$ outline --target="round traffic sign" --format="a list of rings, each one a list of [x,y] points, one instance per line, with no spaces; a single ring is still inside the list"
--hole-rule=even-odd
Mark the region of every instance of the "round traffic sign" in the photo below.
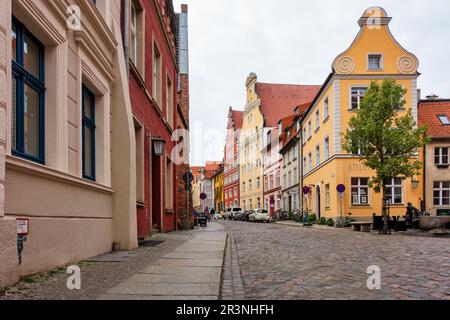
[[[305,195],[310,193],[311,191],[310,187],[306,186],[303,187],[303,192]]]
[[[207,197],[206,193],[201,193],[200,195],[200,199],[203,200],[205,200]]]
[[[344,193],[346,189],[345,185],[341,184],[339,184],[336,188],[337,192],[340,193]]]

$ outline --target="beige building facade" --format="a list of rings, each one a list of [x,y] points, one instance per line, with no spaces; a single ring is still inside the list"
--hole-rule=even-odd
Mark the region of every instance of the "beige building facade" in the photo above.
[[[120,28],[120,0],[79,1],[71,0],[46,1],[16,0],[3,2],[0,14],[0,130],[0,267],[0,287],[13,282],[21,275],[41,272],[116,249],[132,249],[137,246],[136,225],[136,169],[134,128]],[[24,244],[22,264],[18,264],[16,241],[16,218],[29,218],[29,233]]]

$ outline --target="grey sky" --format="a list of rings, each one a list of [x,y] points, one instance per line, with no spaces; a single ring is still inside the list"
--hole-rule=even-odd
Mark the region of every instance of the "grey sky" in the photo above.
[[[450,2],[446,0],[413,0],[409,1],[391,0],[370,1],[366,0],[312,1],[284,0],[174,0],[176,11],[180,11],[180,3],[189,4],[190,78],[191,110],[191,161],[193,165],[201,165],[207,160],[222,160],[225,130],[229,105],[242,110],[245,102],[245,79],[250,72],[257,72],[258,80],[265,82],[321,85],[330,71],[333,59],[350,45],[359,30],[357,21],[365,9],[374,5],[382,6],[393,19],[390,24],[391,32],[403,47],[417,56],[420,62],[419,70],[422,74],[418,83],[423,97],[431,93],[450,98]]]

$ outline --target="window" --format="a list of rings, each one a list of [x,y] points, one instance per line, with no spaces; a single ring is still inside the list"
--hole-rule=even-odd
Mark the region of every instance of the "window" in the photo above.
[[[273,189],[274,187],[274,179],[273,175],[270,175],[269,179],[270,189]]]
[[[394,178],[387,181],[386,180],[385,188],[386,198],[389,204],[402,204],[403,202],[403,182],[401,178]]]
[[[324,102],[324,116],[323,114],[324,119],[323,121],[327,120],[329,116],[329,100],[327,97]]]
[[[303,159],[303,171],[306,172],[307,168],[307,160],[305,156]]]
[[[131,8],[130,27],[130,58],[134,64],[135,65],[137,65],[137,11],[134,3],[132,0],[131,4]]]
[[[330,157],[329,139],[329,138],[328,136],[326,139],[325,137],[324,144],[324,159],[325,161],[329,159]]]
[[[325,206],[326,208],[330,208],[330,186],[331,185],[327,184],[325,186]]]
[[[280,173],[279,170],[276,174],[276,186],[279,187],[280,187],[281,181]]]
[[[439,120],[440,120],[443,125],[450,125],[450,121],[447,115],[438,115]]]
[[[290,170],[288,173],[288,186],[291,186],[292,184],[292,175]]]
[[[310,120],[308,123],[308,139],[311,138],[312,134],[312,125]]]
[[[368,189],[369,178],[351,178],[351,190],[352,196],[351,201],[352,205],[368,205],[369,203],[368,195],[369,187]]]
[[[369,54],[368,57],[368,69],[371,70],[381,70],[383,69],[383,65],[382,56],[381,54]]]
[[[434,206],[446,206],[450,205],[450,181],[440,181],[438,182],[434,182],[433,189]]]
[[[242,186],[244,193],[246,190],[246,184],[247,183],[243,182],[243,186]]]
[[[286,188],[287,186],[287,177],[285,173],[283,176],[283,187]]]
[[[316,166],[319,166],[321,162],[320,153],[320,147],[318,144],[316,147]]]
[[[446,147],[437,147],[439,148],[435,148],[435,165],[440,166],[448,166],[449,164],[449,150],[450,148]]]
[[[25,27],[13,18],[11,35],[12,39],[12,130],[12,154],[29,159],[37,162],[44,163],[44,117],[45,97],[44,56],[44,47]]]
[[[249,191],[252,190],[252,180],[249,180]]]
[[[364,96],[367,91],[367,87],[352,87],[351,90],[351,110],[359,109],[360,108],[360,104]]]
[[[228,197],[228,190],[226,190],[225,193],[225,198],[227,201]]]
[[[309,153],[308,156],[308,170],[311,171],[312,169],[312,153]]]
[[[152,95],[154,99],[159,105],[160,107],[161,101],[161,72],[162,68],[161,63],[161,55],[156,43],[155,43],[153,47],[153,76],[152,91]]]
[[[173,86],[171,81],[169,77],[167,75],[167,79],[166,96],[166,108],[167,120],[170,126],[173,128]]]
[[[237,197],[237,187],[235,187],[234,190],[234,197]]]
[[[257,177],[256,188],[259,189],[261,185],[261,182],[260,179],[261,181],[260,177]]]
[[[298,171],[296,167],[294,167],[294,172],[293,170],[294,174],[293,172],[294,175],[293,180],[295,185],[298,181]]]
[[[306,141],[306,128],[303,128],[303,132],[302,137],[303,145]]]
[[[261,208],[261,200],[258,196],[257,201],[257,207],[258,209]]]
[[[317,110],[315,116],[316,117],[315,122],[315,130],[318,130],[320,127],[320,112],[321,111]]]
[[[82,153],[83,161],[82,165],[83,177],[87,179],[95,180],[95,111],[95,95],[87,88],[83,85],[82,90]]]

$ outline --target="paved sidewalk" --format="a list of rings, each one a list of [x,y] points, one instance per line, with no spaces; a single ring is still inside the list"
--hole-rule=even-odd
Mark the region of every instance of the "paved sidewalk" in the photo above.
[[[107,294],[99,298],[103,300],[201,300],[218,300],[220,293],[220,288],[224,255],[227,237],[227,233],[222,225],[215,223],[209,223],[207,228],[199,230],[195,236],[172,252],[163,256],[160,260],[150,264],[132,277],[109,290]]]

